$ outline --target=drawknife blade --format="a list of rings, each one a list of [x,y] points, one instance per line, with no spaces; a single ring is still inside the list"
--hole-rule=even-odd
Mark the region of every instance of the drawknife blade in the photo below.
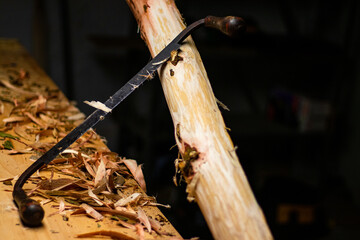
[[[24,224],[35,227],[41,225],[41,222],[44,216],[44,211],[38,202],[28,197],[22,187],[28,178],[42,166],[49,163],[59,154],[67,148],[86,132],[100,121],[134,91],[153,75],[156,70],[165,62],[168,60],[172,52],[178,50],[181,46],[181,44],[192,31],[203,25],[217,29],[230,36],[234,34],[240,30],[244,29],[244,23],[242,19],[238,17],[230,17],[221,18],[210,16],[192,23],[185,29],[156,56],[121,88],[105,102],[103,104],[107,107],[105,108],[97,109],[90,115],[77,127],[73,130],[29,167],[24,171],[15,184],[13,192],[13,198],[19,210],[20,217]]]

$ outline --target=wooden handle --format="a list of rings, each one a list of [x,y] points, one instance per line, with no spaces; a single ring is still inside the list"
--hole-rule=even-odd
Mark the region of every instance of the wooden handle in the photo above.
[[[36,227],[41,225],[42,220],[44,216],[44,211],[40,204],[35,200],[29,198],[23,190],[24,189],[18,188],[20,189],[15,189],[17,190],[13,192],[13,196],[16,204],[17,204],[19,210],[19,214],[22,221],[26,226],[32,227]]]
[[[207,16],[205,19],[205,26],[207,27],[211,27],[219,30],[225,34],[229,36],[233,36],[238,34],[244,32],[246,28],[244,20],[240,17],[231,16],[223,17]]]

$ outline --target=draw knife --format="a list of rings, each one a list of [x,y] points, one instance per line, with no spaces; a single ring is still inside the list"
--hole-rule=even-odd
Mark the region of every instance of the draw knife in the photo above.
[[[177,36],[156,56],[121,88],[104,103],[107,109],[97,109],[82,122],[79,126],[74,129],[60,141],[23,172],[15,184],[13,191],[13,198],[19,210],[19,214],[22,221],[25,225],[32,227],[40,226],[44,215],[44,210],[36,200],[30,199],[22,188],[28,178],[45,164],[49,164],[54,158],[73,143],[87,131],[100,121],[112,110],[118,105],[137,88],[141,85],[165,62],[170,58],[172,52],[178,50],[181,46],[181,44],[193,31],[201,26],[211,27],[219,30],[225,34],[231,36],[245,29],[243,18],[230,16],[222,18],[211,16],[207,16],[206,18],[198,20],[187,27]]]

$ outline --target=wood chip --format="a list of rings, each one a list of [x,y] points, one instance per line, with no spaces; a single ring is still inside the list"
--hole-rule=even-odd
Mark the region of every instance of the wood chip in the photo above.
[[[92,191],[90,187],[88,189],[88,195],[92,198],[93,198],[94,201],[101,206],[102,206],[104,205],[97,196],[98,195],[95,195]]]
[[[82,120],[86,118],[84,117],[86,117],[84,113],[77,113],[75,114],[74,114],[70,116],[69,116],[66,118],[70,121]]]
[[[79,153],[80,152],[72,149],[65,149],[62,153],[62,154],[67,153],[69,153],[72,154],[70,153],[78,155]],[[89,159],[91,159],[91,157],[83,153],[80,153],[82,157]]]
[[[108,113],[111,112],[111,109],[104,104],[98,101],[85,101],[83,102],[93,107],[101,110]]]
[[[144,211],[140,208],[139,208],[137,212],[139,221],[145,226],[149,233],[151,232],[151,225],[149,219]]]
[[[103,160],[104,159],[101,159],[100,164],[96,172],[96,174],[94,182],[94,186],[96,187],[102,184],[106,179],[105,180],[106,174],[106,166]]]
[[[142,170],[142,164],[141,164],[137,166],[134,177],[137,182],[138,182],[140,186],[144,191],[145,193],[146,191],[146,185],[144,176]]]
[[[139,224],[137,224],[135,225],[136,229],[136,232],[139,238],[137,239],[141,240],[145,240],[145,234],[143,226]]]
[[[94,178],[96,177],[96,174],[92,166],[90,166],[90,164],[83,158],[81,153],[78,153],[78,158],[83,161],[85,167],[89,174]]]
[[[117,220],[119,223],[120,224],[123,226],[132,230],[136,230],[136,229],[135,225],[128,223],[127,222],[120,219],[117,219]]]
[[[49,217],[59,214],[64,215],[65,213],[64,214],[65,208],[65,203],[63,198],[60,198],[59,206],[58,207],[58,211],[52,213],[47,216]]]
[[[24,121],[27,120],[27,118],[22,116],[10,116],[12,117],[4,118],[2,121],[5,123],[22,122]]]
[[[145,179],[143,175],[142,169],[141,166],[143,165],[137,165],[137,163],[135,160],[129,159],[124,159],[121,161],[125,164],[132,174],[137,182],[138,182],[141,188],[146,192],[146,186]]]
[[[77,238],[88,238],[98,236],[107,236],[113,238],[111,239],[126,240],[136,240],[136,238],[131,237],[125,234],[119,232],[111,231],[101,230],[103,231],[98,231],[86,233],[81,234],[77,235]]]
[[[95,221],[100,221],[104,218],[103,215],[102,215],[93,208],[90,206],[84,203],[79,206],[81,207],[85,210],[87,214],[95,219],[97,220]]]
[[[63,178],[59,178],[57,179],[48,179],[44,180],[39,183],[39,188],[45,190],[52,190],[57,191],[72,185],[76,183],[77,182],[82,181],[78,179]]]
[[[127,205],[135,202],[138,201],[141,195],[141,193],[134,193],[128,197],[124,198],[121,199],[114,204],[116,208],[117,207],[123,207]]]
[[[7,177],[9,178],[4,178],[0,179],[0,182],[3,182],[10,181],[14,179],[14,177]]]
[[[101,212],[117,215],[120,215],[133,220],[138,220],[137,215],[136,213],[130,212],[126,210],[118,210],[110,209],[106,207],[93,207],[96,211]],[[75,215],[84,213],[85,211],[85,209],[81,208],[79,208],[70,215]]]
[[[29,112],[25,112],[24,114],[32,121],[37,124],[41,127],[43,128],[47,128],[45,123],[43,122],[39,119],[34,116]]]
[[[7,80],[1,79],[0,81],[3,85],[9,89],[13,90],[13,91],[18,93],[24,96],[30,97],[34,97],[38,95],[37,93],[33,93],[33,92],[26,91],[13,85]]]
[[[14,132],[19,136],[25,139],[26,140],[30,141],[34,141],[34,136],[31,135],[26,132],[26,128],[22,126],[18,125],[14,127]]]

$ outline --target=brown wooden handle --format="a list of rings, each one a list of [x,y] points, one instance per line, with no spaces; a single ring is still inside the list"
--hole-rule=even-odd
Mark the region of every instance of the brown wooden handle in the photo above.
[[[16,204],[17,204],[19,210],[19,214],[22,221],[26,226],[32,227],[36,227],[41,225],[42,224],[42,220],[44,216],[44,211],[40,204],[35,200],[29,198],[23,190],[24,189],[17,189],[17,190],[13,192],[13,196]]]
[[[246,30],[245,22],[241,17],[231,16],[223,17],[207,16],[205,19],[205,26],[207,27],[211,27],[219,30],[225,34],[229,36],[233,36],[243,32]]]

